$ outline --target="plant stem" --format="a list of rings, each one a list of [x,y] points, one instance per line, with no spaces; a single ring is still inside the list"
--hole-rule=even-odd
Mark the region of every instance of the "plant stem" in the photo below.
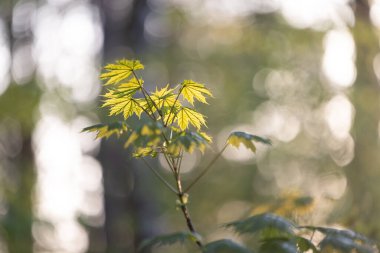
[[[165,123],[164,122],[164,126],[167,126],[171,115],[175,105],[178,100],[179,97],[183,89],[181,87],[174,102],[170,109],[168,117]],[[173,124],[174,119],[172,122]]]
[[[176,179],[178,194],[177,194],[179,199],[180,205],[181,210],[185,218],[187,225],[187,226],[191,233],[192,233],[195,235],[197,235],[198,234],[195,229],[190,216],[189,212],[187,208],[187,204],[184,199],[184,195],[185,193],[183,192],[181,183],[180,176],[181,175],[177,174]],[[196,239],[196,244],[202,249],[203,246],[200,240]]]
[[[228,144],[225,144],[225,145],[222,150],[218,153],[206,167],[194,180],[185,190],[184,192],[188,192],[192,187],[193,186],[209,171],[212,166],[216,161],[222,154],[225,150],[227,148]]]
[[[161,114],[157,106],[150,96],[148,92],[145,89],[134,71],[132,69],[132,73],[133,75],[136,79],[139,85],[140,85],[141,91],[144,97],[148,104],[149,104],[148,97],[149,99],[152,103],[153,105],[156,109],[160,116],[162,116],[159,114]],[[152,115],[156,121],[156,117],[151,107],[150,109],[152,113]]]
[[[169,182],[164,179],[152,166],[144,159],[146,158],[142,158],[143,161],[148,168],[161,180],[159,181],[162,181],[168,188],[169,189],[176,194],[178,194],[178,193],[173,186],[171,186]]]

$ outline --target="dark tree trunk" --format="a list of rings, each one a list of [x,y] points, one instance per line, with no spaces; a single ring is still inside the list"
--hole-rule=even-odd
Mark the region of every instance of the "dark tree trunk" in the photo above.
[[[378,131],[378,127],[380,116],[379,104],[380,98],[380,87],[375,75],[373,68],[373,64],[374,56],[379,52],[378,41],[374,28],[371,23],[369,15],[369,5],[367,1],[362,0],[358,0],[353,8],[355,12],[356,22],[352,30],[356,46],[357,58],[356,56],[357,76],[352,96],[355,109],[355,117],[353,129],[353,135],[355,142],[355,156],[352,163],[348,168],[348,176],[352,197],[352,206],[351,210],[352,218],[349,225],[357,225],[358,228],[365,228],[369,230],[365,233],[372,233],[373,238],[377,236],[377,231],[380,227],[380,219],[373,220],[380,211],[380,194],[378,183],[380,176],[379,163],[380,165],[380,151]]]
[[[115,253],[137,252],[137,248],[142,240],[153,235],[155,228],[152,224],[155,216],[156,210],[154,198],[145,187],[152,188],[151,184],[145,184],[151,180],[151,177],[144,172],[144,168],[136,168],[136,162],[131,159],[128,151],[123,148],[123,143],[119,142],[112,142],[108,140],[102,143],[101,150],[99,157],[103,167],[105,211],[105,223],[104,232],[106,239],[106,252]],[[115,9],[115,5],[121,1],[105,0],[95,0],[94,2],[99,6],[103,20],[104,34],[104,61],[109,62],[121,58],[139,58],[141,55],[135,56],[136,53],[141,52],[145,45],[144,32],[144,23],[145,17],[149,11],[146,0],[135,0],[129,5],[119,9]],[[111,119],[103,119],[106,121]]]

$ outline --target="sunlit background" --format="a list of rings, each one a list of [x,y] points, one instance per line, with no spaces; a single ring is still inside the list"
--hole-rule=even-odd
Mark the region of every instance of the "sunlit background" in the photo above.
[[[191,179],[222,146],[230,132],[240,130],[266,136],[273,140],[273,147],[259,146],[255,156],[243,147],[238,149],[228,148],[219,162],[191,193],[190,209],[199,230],[207,241],[226,237],[241,240],[237,235],[222,229],[217,225],[256,213],[266,211],[277,212],[303,224],[340,225],[349,227],[380,241],[380,188],[377,184],[380,180],[380,0],[365,1],[335,0],[91,0],[19,0],[15,1],[0,1],[0,253],[27,253],[134,252],[141,240],[151,236],[186,229],[181,216],[175,209],[175,199],[140,163],[129,158],[120,141],[112,140],[102,143],[89,134],[79,133],[84,127],[106,120],[107,111],[98,108],[102,88],[98,78],[101,65],[119,58],[138,58],[145,64],[144,81],[152,86],[177,83],[190,78],[207,84],[215,95],[209,106],[199,109],[208,116],[208,132],[214,136],[214,145],[204,158],[196,153],[184,159],[184,179]],[[151,161],[164,175],[168,175],[162,158]],[[295,205],[297,198],[309,199],[304,205]],[[173,252],[187,252],[186,247],[182,246]],[[153,252],[171,252],[168,247]]]

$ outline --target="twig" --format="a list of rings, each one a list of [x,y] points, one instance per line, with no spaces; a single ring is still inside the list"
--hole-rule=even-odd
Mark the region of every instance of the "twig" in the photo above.
[[[225,146],[223,148],[212,160],[205,168],[194,180],[185,190],[184,192],[188,192],[192,187],[195,184],[209,171],[212,166],[216,161],[222,154],[225,150],[227,148],[228,144],[225,144]]]
[[[153,167],[144,159],[146,158],[142,158],[142,159],[145,164],[159,179],[173,192],[178,195],[178,193],[176,189],[172,186],[171,186],[169,182],[167,182]]]

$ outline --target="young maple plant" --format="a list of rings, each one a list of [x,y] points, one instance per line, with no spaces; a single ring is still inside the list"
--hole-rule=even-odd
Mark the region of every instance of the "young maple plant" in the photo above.
[[[192,153],[196,150],[204,152],[208,144],[212,142],[212,138],[203,131],[201,127],[206,126],[206,117],[197,111],[194,106],[196,101],[207,104],[206,97],[212,97],[211,91],[203,84],[190,80],[186,80],[172,88],[169,84],[162,88],[156,87],[154,92],[148,91],[144,85],[144,80],[137,75],[136,71],[144,69],[143,65],[137,60],[124,60],[117,60],[114,64],[109,64],[104,67],[105,72],[101,74],[100,78],[106,81],[104,85],[109,88],[105,95],[102,107],[110,108],[109,116],[121,114],[125,120],[112,123],[102,123],[85,128],[84,131],[97,132],[97,138],[107,138],[113,135],[117,136],[126,135],[127,137],[124,148],[133,147],[133,157],[142,158],[147,167],[177,196],[179,206],[183,213],[189,230],[194,236],[195,242],[202,248],[202,244],[191,220],[187,206],[188,202],[188,191],[212,166],[229,144],[238,147],[241,143],[254,152],[256,148],[253,142],[258,142],[270,144],[269,140],[262,137],[241,132],[233,132],[228,138],[224,147],[192,183],[184,187],[181,180],[181,164],[184,152]],[[157,170],[150,165],[144,157],[149,156],[154,157],[158,154],[162,154],[175,180],[175,186],[173,186],[161,176]],[[133,127],[127,122],[134,114],[142,123]],[[150,120],[142,120],[142,116]],[[187,105],[183,105],[185,100]]]
[[[104,66],[105,72],[99,77],[104,80],[107,91],[104,96],[102,107],[108,107],[110,116],[122,115],[123,120],[111,123],[104,123],[86,127],[83,131],[97,133],[97,138],[108,138],[113,135],[117,137],[125,136],[126,140],[124,148],[133,147],[133,157],[142,159],[145,164],[164,185],[176,195],[178,207],[182,211],[189,232],[180,232],[153,238],[142,243],[140,250],[157,245],[171,244],[176,242],[191,241],[195,243],[202,252],[253,252],[244,246],[226,239],[204,244],[191,219],[188,209],[189,190],[206,174],[228,145],[238,147],[242,144],[253,152],[257,151],[255,143],[271,144],[270,139],[242,132],[232,132],[223,147],[193,181],[185,186],[181,179],[181,170],[182,160],[185,152],[192,153],[198,149],[202,154],[212,141],[211,137],[201,129],[206,126],[206,117],[195,109],[195,102],[207,104],[207,98],[212,97],[211,91],[203,84],[190,80],[185,80],[172,88],[169,84],[161,88],[156,87],[154,91],[149,91],[144,85],[144,80],[136,73],[144,68],[140,61],[123,59]],[[317,252],[326,245],[350,250],[367,249],[365,250],[373,249],[372,245],[367,246],[364,237],[358,235],[320,227],[306,226],[297,226],[293,223],[281,217],[270,214],[255,215],[245,220],[232,222],[224,226],[240,233],[246,233],[259,234],[261,241],[259,252],[303,252],[310,251]],[[174,184],[168,181],[144,158],[148,156],[154,157],[159,154],[163,156],[169,168],[174,179]],[[316,230],[325,234],[325,241],[322,241],[318,247],[313,244],[312,238]],[[313,234],[309,240],[297,234],[305,234],[305,230]],[[351,247],[346,248],[348,242],[352,243]],[[131,119],[134,114],[136,118]]]

